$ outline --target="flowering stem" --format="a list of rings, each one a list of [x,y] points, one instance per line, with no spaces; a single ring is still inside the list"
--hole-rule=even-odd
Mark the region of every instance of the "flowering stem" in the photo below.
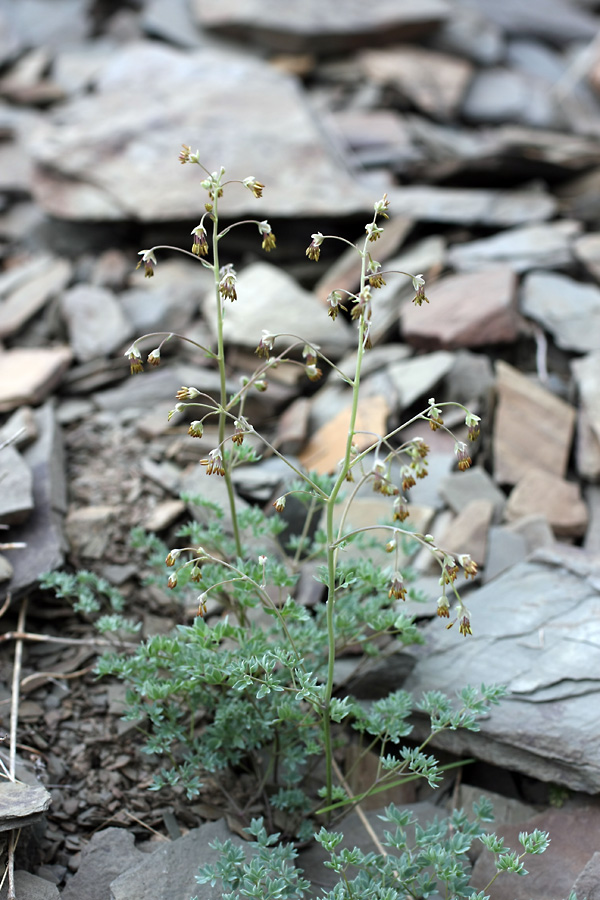
[[[220,379],[220,402],[218,434],[219,438],[219,446],[222,446],[225,439],[225,435],[227,396],[223,328],[222,298],[219,290],[220,282],[218,219],[218,191],[215,191],[213,205],[213,267],[215,283],[215,296],[217,311],[217,357]],[[242,548],[238,524],[234,490],[231,475],[231,467],[229,461],[224,457],[225,480],[228,494],[236,553],[238,557],[242,557]],[[240,611],[243,619],[243,613]]]
[[[334,679],[334,667],[336,651],[334,611],[336,583],[337,549],[334,532],[334,510],[335,502],[349,470],[358,408],[361,369],[364,349],[365,318],[362,314],[359,321],[357,353],[351,410],[348,428],[345,455],[339,473],[326,505],[328,589],[326,612],[328,639],[328,655],[327,678],[323,708],[323,717],[326,772],[326,806],[332,805],[333,789],[333,758],[330,710]],[[361,255],[362,259],[360,282],[360,291],[364,289],[366,278],[367,253],[365,240],[365,248]]]

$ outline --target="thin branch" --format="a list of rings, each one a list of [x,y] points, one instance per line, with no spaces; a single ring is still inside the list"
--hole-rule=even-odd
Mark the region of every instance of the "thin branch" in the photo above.
[[[115,649],[135,649],[140,645],[129,642],[117,642],[99,639],[81,639],[61,637],[24,632],[18,630],[14,632],[8,632],[0,636],[0,642],[4,641],[13,640],[21,641],[25,640],[42,643],[47,642],[75,646],[109,647]]]
[[[364,828],[380,854],[384,857],[388,856],[387,852],[380,841],[368,820],[360,804],[358,802],[355,809]],[[332,760],[333,768],[337,778],[349,797],[353,797],[353,794],[340,769],[335,759]]]

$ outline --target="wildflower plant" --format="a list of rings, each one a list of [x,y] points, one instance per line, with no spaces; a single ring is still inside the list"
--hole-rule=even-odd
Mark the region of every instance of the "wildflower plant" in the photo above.
[[[355,247],[361,266],[358,291],[333,290],[323,310],[333,321],[342,313],[356,325],[355,374],[347,376],[313,344],[294,334],[276,334],[264,329],[256,350],[258,365],[231,395],[228,390],[224,322],[230,303],[239,302],[235,267],[222,259],[222,243],[233,227],[255,227],[264,252],[273,251],[277,240],[267,220],[256,218],[221,227],[219,205],[225,189],[249,190],[259,201],[265,186],[253,177],[230,182],[223,168],[210,173],[187,145],[179,156],[181,163],[198,165],[207,199],[201,219],[192,231],[190,248],[180,250],[212,273],[216,346],[204,347],[185,336],[168,333],[143,335],[126,352],[133,374],[160,364],[163,345],[176,337],[198,346],[218,369],[220,386],[216,399],[199,384],[179,387],[170,416],[185,411],[191,419],[188,431],[191,439],[203,438],[207,424],[217,423],[215,445],[200,461],[208,477],[224,480],[226,509],[197,497],[207,514],[205,525],[195,521],[179,528],[178,547],[164,548],[170,590],[197,592],[197,615],[192,625],[180,625],[172,634],[151,636],[132,654],[106,654],[98,664],[99,674],[116,674],[128,685],[126,718],[137,721],[146,739],[145,749],[160,759],[152,787],[172,786],[193,798],[204,789],[220,792],[229,810],[246,826],[259,809],[267,829],[306,841],[366,796],[420,777],[435,787],[443,769],[426,750],[433,736],[446,729],[479,730],[479,720],[504,695],[501,686],[466,687],[453,701],[437,690],[416,700],[401,688],[368,706],[336,692],[335,661],[350,648],[375,655],[383,638],[408,645],[422,640],[412,617],[403,612],[403,601],[415,593],[400,550],[407,539],[427,548],[439,565],[440,594],[435,612],[466,637],[471,634],[471,616],[458,591],[459,577],[472,578],[478,569],[470,556],[449,554],[430,534],[421,534],[410,526],[409,490],[427,474],[428,445],[423,437],[402,438],[405,427],[419,420],[428,429],[450,431],[443,420],[447,403],[430,398],[423,410],[387,434],[373,436],[367,446],[356,426],[364,355],[369,351],[378,291],[387,273],[371,254],[390,206],[386,195],[376,203],[361,246]],[[312,382],[329,369],[350,386],[352,401],[343,457],[332,475],[304,471],[258,432],[247,413],[249,395],[266,390],[273,370],[283,365],[300,366]],[[291,482],[268,515],[258,508],[239,508],[232,477],[236,467],[259,459],[256,444],[287,462]],[[353,730],[360,735],[361,751],[355,764],[376,748],[380,763],[372,784],[357,798],[338,775],[335,752]],[[365,484],[389,500],[389,523],[356,528],[347,525],[353,501]],[[320,560],[316,578],[322,583],[326,601],[309,610],[293,596],[303,559]],[[306,506],[305,525],[283,551],[277,537],[286,526],[280,516],[292,496]],[[387,549],[390,567],[376,566],[370,559],[348,561],[343,549],[366,539]],[[209,877],[222,878],[228,897],[272,895],[239,892],[241,859],[231,858]],[[431,718],[431,734],[418,746],[404,747],[415,709]],[[355,858],[367,881],[379,866],[390,886],[399,877],[400,861],[376,862]],[[159,251],[178,248],[156,246],[139,253],[146,277],[154,277]],[[322,830],[318,837],[344,878],[346,863],[333,852],[337,835]],[[313,234],[305,255],[317,263],[324,240],[346,240],[318,232]],[[272,841],[258,824],[251,825],[265,866]],[[462,406],[469,442],[479,436],[479,418]],[[470,466],[469,445],[454,439],[459,470]],[[403,274],[413,281],[416,305],[427,302],[422,275]],[[290,891],[271,896],[302,896],[305,884],[282,875]],[[157,537],[135,536],[155,557],[162,551]],[[433,864],[426,835],[418,851],[424,867]],[[401,896],[396,892],[355,893],[349,889],[334,896]],[[277,858],[280,874],[293,857]],[[59,585],[72,594],[74,584]],[[398,837],[389,840],[399,850]]]

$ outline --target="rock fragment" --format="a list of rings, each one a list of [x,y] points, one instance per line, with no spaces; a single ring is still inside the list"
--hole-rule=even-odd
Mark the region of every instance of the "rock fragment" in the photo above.
[[[4,351],[0,350],[0,412],[10,411],[24,404],[35,405],[44,400],[59,383],[63,374],[71,361],[72,354],[70,348],[63,346],[42,348],[12,348]]]
[[[545,516],[557,537],[575,538],[584,536],[588,522],[588,513],[586,505],[582,499],[578,484],[563,479],[546,471],[531,468],[517,483],[509,496],[505,510],[505,518],[510,522],[535,514],[541,514]]]
[[[595,285],[581,283],[566,275],[551,272],[537,271],[530,273],[525,277],[522,290],[521,307],[523,314],[533,319],[551,334],[556,345],[566,350],[578,352],[587,352],[600,349],[600,289]]]

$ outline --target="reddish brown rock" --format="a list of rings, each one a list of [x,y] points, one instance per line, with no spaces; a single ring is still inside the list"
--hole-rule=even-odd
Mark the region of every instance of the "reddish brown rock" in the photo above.
[[[571,446],[575,419],[575,409],[503,361],[498,361],[496,365],[496,378],[497,402],[493,440],[494,460],[494,476],[497,483],[513,485],[530,469],[543,470],[556,476],[564,476]]]
[[[422,348],[456,348],[480,346],[515,341],[519,328],[519,318],[516,308],[516,276],[508,266],[495,266],[470,274],[452,275],[425,289],[430,303],[420,307],[407,303],[401,311],[401,326],[404,339],[409,343]]]
[[[561,537],[579,537],[585,534],[588,522],[588,513],[587,508],[581,497],[579,485],[542,470],[531,469],[519,481],[509,496],[505,510],[506,521],[512,522],[534,514],[545,515],[556,536]]]
[[[481,498],[472,501],[453,519],[447,530],[439,540],[439,546],[453,554],[469,554],[478,565],[484,565],[486,556],[487,544],[487,536],[494,512],[494,504],[489,499]]]

